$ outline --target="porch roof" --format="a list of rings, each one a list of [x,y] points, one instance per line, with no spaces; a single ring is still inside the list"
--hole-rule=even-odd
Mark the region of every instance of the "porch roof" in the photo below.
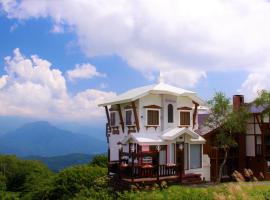
[[[192,138],[193,139],[198,139],[199,137],[199,135],[190,129],[186,128],[170,128],[172,129],[168,129],[164,131],[161,137],[165,140],[173,140],[177,137],[182,136],[180,135],[186,134],[190,135]]]
[[[167,142],[175,139],[180,136],[184,134],[187,134],[191,136],[191,142],[198,142],[200,143],[205,142],[205,139],[193,131],[187,128],[171,128],[173,129],[168,129],[159,134],[155,133],[133,133],[127,136],[121,141],[120,142],[124,144],[128,143],[128,141],[130,141],[143,145],[158,145],[163,144]]]
[[[159,145],[163,143],[164,143],[164,141],[160,136],[160,134],[152,133],[133,133],[128,136],[127,136],[121,141],[120,142],[125,144],[126,143],[131,140],[132,141],[139,144],[146,145]]]

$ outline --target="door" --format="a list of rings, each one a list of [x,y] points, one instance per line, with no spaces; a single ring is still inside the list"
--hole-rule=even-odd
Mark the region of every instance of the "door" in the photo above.
[[[180,144],[176,144],[176,164],[184,165],[184,147],[182,150],[179,148]]]
[[[177,164],[179,168],[178,169],[179,171],[178,172],[180,176],[180,180],[182,181],[182,176],[184,173],[184,148],[180,149],[180,147],[179,149],[180,144],[176,144],[176,164]],[[182,146],[184,147],[184,145]]]

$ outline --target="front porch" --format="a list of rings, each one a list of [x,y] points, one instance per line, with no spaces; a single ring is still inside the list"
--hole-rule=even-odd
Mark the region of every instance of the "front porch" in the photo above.
[[[165,180],[172,180],[181,182],[183,173],[183,166],[180,164],[161,164],[158,162],[160,159],[160,152],[158,151],[148,152],[128,153],[120,151],[119,154],[120,161],[119,164],[119,174],[120,178],[126,181],[131,182],[149,182]]]
[[[120,180],[131,184],[134,183],[147,183],[156,182],[158,183],[162,181],[170,182],[187,183],[198,183],[202,181],[201,174],[191,173],[185,174],[184,163],[184,149],[178,148],[182,145],[177,144],[178,149],[175,152],[176,164],[168,162],[166,157],[166,162],[162,164],[159,162],[163,160],[161,151],[165,149],[168,150],[166,145],[158,146],[152,146],[151,151],[145,152],[141,151],[142,149],[140,145],[136,145],[136,148],[134,148],[133,152],[123,152],[123,150],[119,150],[119,161],[111,163],[108,171],[119,175]],[[165,155],[167,156],[167,151]]]
[[[203,148],[202,144],[206,141],[194,132],[186,128],[175,128],[167,130],[160,134],[131,134],[125,137],[117,143],[118,147],[118,154],[114,163],[110,163],[109,171],[118,175],[120,179],[129,182],[158,182],[162,180],[178,182],[182,183],[190,181],[199,182],[203,180],[208,180],[210,177],[210,171],[209,166],[205,166],[205,162],[203,154]]]

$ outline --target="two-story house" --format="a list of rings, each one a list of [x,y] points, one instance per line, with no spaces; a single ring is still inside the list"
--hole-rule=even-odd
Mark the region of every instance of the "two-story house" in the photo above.
[[[242,133],[235,134],[236,140],[238,144],[235,148],[231,148],[228,154],[228,158],[226,163],[223,169],[222,176],[223,179],[230,179],[232,174],[235,169],[241,172],[245,169],[250,169],[254,172],[255,176],[260,177],[260,173],[264,174],[265,179],[270,180],[270,116],[264,114],[265,106],[257,106],[255,102],[245,103],[243,95],[233,95],[233,105],[234,109],[238,109],[239,107],[244,106],[250,114],[246,126],[246,130]],[[211,167],[210,175],[213,182],[217,179],[220,165],[222,163],[224,156],[224,152],[221,150],[215,147],[214,142],[219,129],[210,130],[201,123],[198,133],[204,137],[207,141],[204,145],[204,153],[209,155],[210,159]],[[203,115],[198,116],[205,119],[207,118],[207,114]]]
[[[210,180],[210,161],[208,156],[203,154],[203,145],[206,140],[194,131],[198,128],[198,106],[205,104],[194,92],[179,88],[166,84],[161,80],[159,83],[130,90],[122,94],[99,105],[105,107],[107,119],[106,132],[108,147],[109,172],[118,173],[121,178],[133,182],[163,180],[178,180],[183,182],[186,180]]]

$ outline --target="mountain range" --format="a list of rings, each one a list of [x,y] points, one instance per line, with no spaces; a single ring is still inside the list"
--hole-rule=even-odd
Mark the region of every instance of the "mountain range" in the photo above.
[[[25,124],[15,130],[5,133],[0,136],[0,153],[5,154],[14,154],[21,157],[32,156],[56,156],[76,153],[89,154],[95,154],[102,153],[106,152],[107,145],[105,141],[92,137],[90,135],[74,133],[70,131],[59,128],[45,121],[39,121]]]

